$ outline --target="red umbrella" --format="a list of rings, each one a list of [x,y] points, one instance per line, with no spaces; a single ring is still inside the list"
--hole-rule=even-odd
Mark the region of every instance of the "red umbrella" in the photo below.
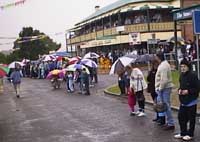
[[[6,76],[7,73],[3,70],[0,68],[0,77]]]
[[[61,61],[62,59],[61,55],[60,57],[59,55],[57,58],[57,61]]]
[[[78,55],[77,57],[73,57],[70,59],[69,60],[68,64],[74,64],[81,60],[81,59]]]

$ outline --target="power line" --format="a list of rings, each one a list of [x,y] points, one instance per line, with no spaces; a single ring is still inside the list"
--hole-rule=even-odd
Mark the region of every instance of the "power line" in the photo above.
[[[25,0],[20,0],[12,3],[10,3],[3,5],[0,6],[0,9],[3,10],[7,8],[14,7],[12,6],[17,6],[25,3],[27,1]]]

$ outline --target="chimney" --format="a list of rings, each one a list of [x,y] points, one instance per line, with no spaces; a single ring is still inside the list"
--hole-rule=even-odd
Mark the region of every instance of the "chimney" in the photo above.
[[[95,5],[95,12],[99,10],[100,8],[101,7],[97,5],[96,7]]]

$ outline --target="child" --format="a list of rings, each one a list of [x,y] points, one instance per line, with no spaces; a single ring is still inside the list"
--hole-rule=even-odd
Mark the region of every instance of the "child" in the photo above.
[[[74,79],[73,74],[73,72],[68,72],[68,76],[67,74],[69,88],[67,89],[69,89],[68,92],[72,92],[70,93],[74,92],[74,86],[73,82],[74,84],[73,77]]]
[[[130,116],[134,116],[136,114],[135,109],[134,109],[136,104],[136,100],[135,95],[133,89],[129,87],[127,91],[128,99],[128,104],[130,108],[131,112],[130,111]]]

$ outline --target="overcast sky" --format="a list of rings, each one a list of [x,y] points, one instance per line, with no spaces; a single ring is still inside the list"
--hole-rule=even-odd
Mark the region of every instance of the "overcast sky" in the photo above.
[[[58,43],[61,43],[64,48],[65,46],[65,37],[64,33],[67,29],[72,28],[75,24],[88,16],[94,12],[94,7],[99,4],[101,8],[118,0],[26,0],[25,3],[17,6],[12,6],[4,9],[0,9],[0,37],[18,37],[19,32],[23,29],[21,28],[30,26],[48,35]],[[13,40],[4,40],[0,39],[0,50],[8,50],[12,48],[14,44],[5,45],[1,45],[2,43],[13,42]],[[0,0],[0,7],[10,3],[14,3],[20,0]],[[54,34],[58,33],[62,33],[64,34],[56,35]]]

